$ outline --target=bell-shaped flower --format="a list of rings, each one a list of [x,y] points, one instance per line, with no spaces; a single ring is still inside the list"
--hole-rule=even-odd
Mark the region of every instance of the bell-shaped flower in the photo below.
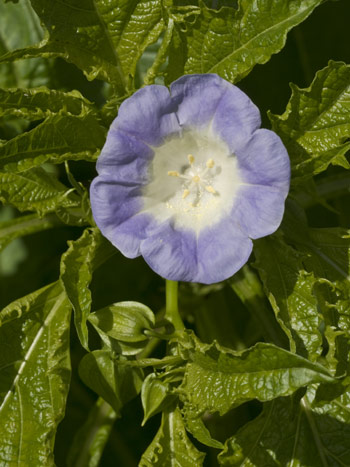
[[[170,92],[166,86],[152,85],[142,88],[120,106],[119,114],[112,124],[97,164],[98,175],[91,185],[91,200],[93,216],[102,233],[127,257],[132,258],[142,255],[151,268],[164,278],[175,280],[197,282],[209,284],[223,280],[231,276],[247,262],[252,250],[252,240],[271,234],[277,229],[283,216],[285,199],[289,191],[290,169],[288,154],[279,137],[272,131],[259,128],[261,123],[259,110],[240,89],[214,74],[184,76],[171,84]]]

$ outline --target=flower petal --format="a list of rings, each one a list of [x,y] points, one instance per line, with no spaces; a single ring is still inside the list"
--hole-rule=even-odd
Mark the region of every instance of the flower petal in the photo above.
[[[286,193],[274,187],[258,185],[242,185],[237,193],[233,211],[233,216],[242,229],[250,238],[255,239],[268,235],[276,231],[280,224],[283,216]]]
[[[274,132],[264,129],[258,129],[247,142],[244,147],[240,148],[236,153],[238,164],[239,176],[245,183],[273,186],[279,188],[283,194],[287,194],[289,189],[290,179],[290,163],[288,154],[280,138]]]
[[[188,231],[175,230],[170,222],[164,222],[154,231],[152,235],[143,241],[141,245],[141,254],[152,269],[166,279],[197,282],[198,264],[197,266],[196,236],[194,232]]]
[[[153,235],[144,240],[141,245],[141,254],[152,269],[165,278],[170,279],[208,284],[224,280],[231,276],[246,263],[252,250],[252,241],[236,226],[232,220],[227,218],[212,227],[201,232],[198,238],[194,232],[174,229],[171,223],[162,223]]]
[[[210,228],[204,230],[200,235],[198,239],[198,259],[200,272],[197,277],[197,281],[208,284],[218,282],[227,279],[237,272],[248,260],[252,250],[253,245],[251,240],[240,229],[231,217],[226,217],[220,222]]]
[[[147,181],[147,173],[149,164],[153,157],[154,152],[149,146],[133,137],[121,131],[113,129],[109,131],[106,142],[102,149],[101,153],[98,159],[96,168],[99,174],[109,175],[113,172],[113,177],[121,181],[132,182],[143,184]]]
[[[90,191],[91,205],[93,216],[103,235],[127,257],[132,258],[140,255],[139,249],[141,240],[145,238],[146,234],[145,231],[151,220],[150,216],[138,214],[142,207],[143,203],[139,187],[131,184],[122,184],[119,180],[103,175],[94,179],[91,185]]]
[[[215,74],[205,74],[201,75],[186,75],[171,84],[171,96],[178,104],[178,108],[177,113],[180,124],[184,127],[201,127],[211,125],[215,134],[225,140],[232,151],[243,144],[248,136],[260,126],[261,122],[259,110],[248,97],[239,88],[224,80]]]
[[[150,85],[139,90],[121,104],[119,110],[117,119],[114,120],[111,127],[112,131],[117,129],[125,132],[148,144],[156,146],[162,143],[165,137],[181,131],[175,112],[176,110],[176,105],[170,96],[168,89],[164,86],[154,85]]]

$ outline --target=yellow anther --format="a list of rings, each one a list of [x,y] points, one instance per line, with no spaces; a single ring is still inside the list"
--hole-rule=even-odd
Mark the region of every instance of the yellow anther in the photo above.
[[[205,188],[209,193],[216,194],[216,190],[210,185],[206,186],[205,187]]]
[[[212,159],[208,159],[208,161],[206,163],[207,168],[213,168],[215,164],[214,160]]]
[[[178,171],[169,171],[167,172],[168,176],[179,177],[180,175]]]
[[[200,180],[200,176],[199,175],[195,175],[196,176],[193,176],[192,180],[194,181],[192,182],[198,183]]]
[[[195,161],[195,159],[193,155],[192,154],[188,154],[187,158],[188,158],[189,163],[192,165]]]
[[[185,189],[182,196],[182,199],[185,199],[190,193],[191,192],[187,189]]]

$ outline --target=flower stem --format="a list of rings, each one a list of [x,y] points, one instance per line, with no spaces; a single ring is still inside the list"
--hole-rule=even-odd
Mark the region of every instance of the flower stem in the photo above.
[[[185,329],[183,322],[178,310],[178,282],[170,280],[166,280],[166,306],[165,317],[174,327],[176,331],[180,331]]]

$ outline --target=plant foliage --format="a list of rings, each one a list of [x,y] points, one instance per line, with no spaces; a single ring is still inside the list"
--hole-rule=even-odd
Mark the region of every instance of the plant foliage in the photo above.
[[[346,19],[350,13],[347,0],[335,2],[316,0],[203,1],[157,0],[51,0],[1,1],[0,6],[0,229],[0,465],[34,465],[103,466],[122,465],[195,467],[205,465],[264,467],[274,465],[310,467],[350,465],[350,232],[349,228],[350,66]],[[154,83],[168,84],[183,74],[216,73],[245,90],[261,109],[265,126],[269,126],[282,138],[291,159],[292,180],[283,223],[275,234],[254,242],[254,251],[247,265],[227,282],[213,285],[179,284],[179,308],[187,329],[180,328],[164,310],[164,283],[140,260],[126,260],[103,237],[91,217],[88,188],[95,175],[95,163],[120,104],[141,86]]]

